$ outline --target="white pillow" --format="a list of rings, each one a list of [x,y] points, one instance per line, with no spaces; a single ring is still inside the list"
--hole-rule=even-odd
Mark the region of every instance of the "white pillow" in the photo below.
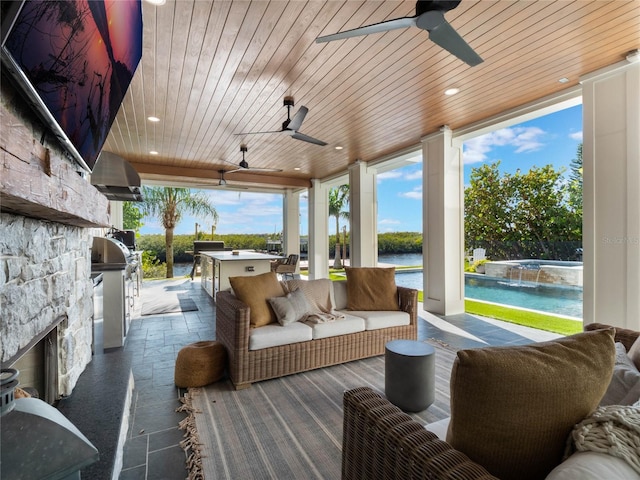
[[[545,480],[640,480],[640,475],[623,459],[603,453],[589,451],[585,452],[577,452],[572,455],[566,460],[551,471]]]
[[[640,372],[628,356],[625,348],[623,344],[616,342],[616,362],[611,380],[606,392],[600,403],[601,406],[614,405],[632,405],[640,399]]]
[[[311,312],[312,307],[307,300],[302,290],[298,289],[284,296],[268,298],[268,300],[276,315],[278,322],[283,326],[300,320],[304,320]]]

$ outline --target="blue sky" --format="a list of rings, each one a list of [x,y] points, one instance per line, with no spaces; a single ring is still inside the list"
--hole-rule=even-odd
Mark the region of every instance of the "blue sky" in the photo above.
[[[465,166],[464,183],[468,184],[471,169],[485,163],[490,163],[500,160],[500,171],[512,173],[519,169],[526,172],[533,166],[540,167],[551,163],[556,169],[564,168],[568,175],[571,160],[575,158],[578,144],[582,141],[582,106],[578,105],[565,110],[475,138],[465,143],[463,150]],[[416,164],[378,175],[378,229],[379,233],[399,231],[422,231],[422,163]],[[282,231],[282,196],[276,194],[256,193],[219,190],[203,190],[210,196],[219,214],[219,220],[216,230],[219,234],[242,233],[273,234]],[[174,234],[194,234],[196,222],[200,224],[199,230],[211,231],[211,220],[186,217],[181,220]],[[145,218],[141,234],[164,233],[159,221],[153,218]],[[300,208],[301,217],[300,232],[303,236],[308,234],[307,201],[303,197]],[[334,233],[333,218],[329,233]]]

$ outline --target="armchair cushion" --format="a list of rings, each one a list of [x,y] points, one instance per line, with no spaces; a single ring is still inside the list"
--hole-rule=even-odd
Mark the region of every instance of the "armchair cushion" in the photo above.
[[[446,441],[503,480],[522,480],[543,478],[562,461],[567,440],[574,426],[594,410],[605,392],[611,378],[615,356],[613,328],[577,334],[554,341],[514,347],[490,347],[458,351],[451,375],[451,418]]]
[[[252,276],[245,276],[229,277],[229,281],[236,297],[241,301],[249,306],[250,310],[250,325],[254,327],[264,326],[277,321],[276,315],[269,304],[267,300],[273,297],[283,296],[285,293],[277,278],[276,274],[272,272],[268,272],[263,274]]]
[[[347,291],[348,307],[350,310],[369,311],[395,311],[400,310],[398,300],[397,287],[395,281],[395,268],[345,267],[347,278]]]

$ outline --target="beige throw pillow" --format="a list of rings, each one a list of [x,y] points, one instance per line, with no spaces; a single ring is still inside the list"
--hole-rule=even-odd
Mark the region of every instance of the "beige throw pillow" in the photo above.
[[[399,311],[399,306],[398,302],[397,287],[395,281],[395,268],[363,267],[345,267],[347,278],[347,303],[348,309],[358,311]]]
[[[312,313],[312,308],[301,289],[296,289],[296,290],[283,296],[270,298],[268,301],[276,315],[278,323],[283,326],[298,321],[304,321],[309,314]]]
[[[550,342],[510,347],[491,347],[459,351],[453,366],[451,377],[451,419],[447,436],[448,442],[502,480],[515,480],[542,479],[562,461],[568,437],[573,427],[592,412],[598,405],[611,379],[615,356],[613,329],[581,333]]]
[[[263,274],[252,276],[245,276],[229,277],[229,281],[236,297],[241,301],[249,306],[250,310],[250,324],[254,327],[260,327],[277,321],[277,317],[268,302],[268,298],[283,296],[285,293],[274,272],[268,272]]]

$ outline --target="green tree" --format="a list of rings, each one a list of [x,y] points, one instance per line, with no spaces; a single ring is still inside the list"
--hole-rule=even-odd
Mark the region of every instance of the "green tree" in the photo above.
[[[500,175],[497,163],[486,164],[472,170],[469,187],[465,191],[465,244],[467,249],[483,247],[491,258],[539,258],[556,259],[571,258],[581,240],[581,213],[571,206],[569,185],[564,178],[562,170],[556,170],[550,165],[543,167],[533,167],[530,172]]]
[[[123,202],[123,228],[126,230],[134,230],[137,232],[143,225],[142,220],[145,214],[135,205],[139,202]]]
[[[339,222],[340,218],[347,219],[349,218],[349,212],[344,210],[348,206],[349,196],[349,184],[344,184],[338,187],[330,189],[328,201],[329,211],[329,217],[335,217],[336,237],[335,255],[333,268],[343,268],[340,252],[340,229]]]
[[[528,172],[523,174],[519,171],[514,175],[506,175],[507,179],[511,183],[514,194],[514,201],[510,216],[512,217],[518,237],[513,239],[518,241],[513,244],[526,246],[524,254],[536,258],[556,259],[561,253],[556,250],[557,245],[570,237],[570,233],[567,229],[571,222],[571,217],[567,202],[568,191],[563,180],[563,170],[557,171],[550,165],[540,168],[534,167]]]
[[[174,230],[184,213],[191,214],[197,216],[212,217],[217,224],[218,216],[217,211],[206,195],[200,192],[195,193],[186,188],[162,187],[143,187],[143,194],[145,199],[143,205],[143,211],[145,215],[158,218],[165,229],[165,241],[167,270],[166,277],[172,279],[174,258],[173,251],[173,242]]]
[[[504,257],[505,253],[503,246],[505,240],[513,237],[514,225],[510,216],[511,205],[513,194],[510,186],[500,174],[499,169],[500,161],[490,164],[484,164],[479,167],[472,169],[470,176],[470,186],[464,190],[465,230],[465,244],[468,251],[477,248],[485,248],[493,258]]]
[[[569,192],[570,190],[569,199],[570,205],[582,215],[583,195],[583,144],[581,143],[577,146],[576,158],[572,159],[570,166],[571,172],[569,178]]]

